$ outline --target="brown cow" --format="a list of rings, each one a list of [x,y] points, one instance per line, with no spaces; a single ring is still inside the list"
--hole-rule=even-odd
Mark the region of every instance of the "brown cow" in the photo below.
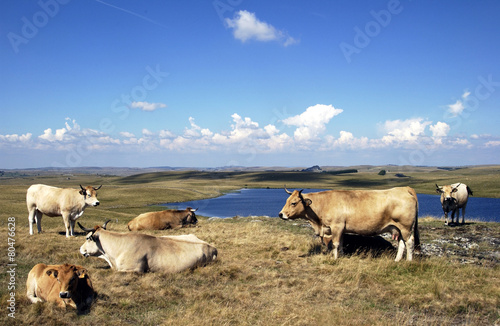
[[[129,222],[127,226],[130,231],[151,230],[178,229],[189,224],[197,224],[197,219],[195,213],[198,210],[188,207],[184,210],[165,210],[157,212],[150,212],[141,214]]]
[[[32,268],[28,275],[26,286],[28,299],[33,303],[41,302],[45,301],[50,302],[55,302],[59,307],[64,308],[68,306],[75,308],[80,312],[90,309],[95,297],[95,293],[93,289],[91,280],[86,269],[81,266],[68,264],[60,265],[48,265],[40,263]]]
[[[74,228],[76,219],[82,216],[84,211],[87,206],[98,206],[99,204],[96,191],[101,188],[102,185],[97,188],[89,186],[83,188],[80,184],[80,190],[68,188],[59,188],[38,184],[29,187],[27,191],[26,201],[29,214],[29,219],[30,235],[33,235],[33,225],[36,221],[38,233],[41,233],[41,221],[43,214],[51,217],[62,216],[66,230],[66,237],[74,236]]]
[[[349,191],[333,190],[314,193],[302,194],[302,190],[291,192],[285,189],[290,196],[278,216],[285,220],[303,218],[309,221],[317,235],[321,236],[326,245],[331,241],[333,246],[333,252],[335,259],[342,250],[342,237],[344,233],[351,233],[368,236],[372,236],[388,232],[395,238],[399,239],[399,243],[396,262],[402,259],[406,242],[407,250],[407,260],[412,260],[414,246],[419,250],[420,243],[418,229],[418,201],[415,191],[409,187],[399,187],[386,190],[355,190]]]

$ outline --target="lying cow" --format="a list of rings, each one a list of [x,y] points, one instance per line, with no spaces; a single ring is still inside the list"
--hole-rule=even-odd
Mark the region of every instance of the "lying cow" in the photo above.
[[[119,233],[106,230],[107,221],[102,227],[86,228],[79,223],[80,228],[88,233],[86,242],[81,246],[80,251],[85,257],[94,256],[101,258],[107,261],[111,268],[117,271],[134,272],[158,272],[173,273],[205,265],[217,258],[217,249],[193,235],[159,237],[138,233]]]
[[[82,216],[84,211],[87,206],[98,206],[99,204],[96,191],[100,189],[102,185],[97,188],[89,186],[84,188],[80,185],[81,190],[66,188],[59,188],[38,184],[29,187],[27,191],[26,201],[29,214],[29,219],[30,235],[33,235],[33,225],[36,221],[38,233],[41,233],[41,221],[43,214],[51,217],[62,216],[66,230],[66,237],[74,236],[74,228],[76,219]]]
[[[372,236],[384,233],[391,233],[394,239],[399,239],[398,251],[395,260],[398,261],[402,259],[404,253],[405,243],[407,248],[407,260],[412,260],[414,247],[418,250],[420,246],[418,227],[418,201],[415,191],[409,187],[398,187],[386,190],[355,190],[349,191],[333,190],[306,194],[302,194],[302,190],[290,192],[285,188],[286,192],[290,195],[278,216],[285,220],[300,218],[306,219],[311,224],[317,235],[321,236],[325,244],[332,243],[334,257],[337,258],[342,251],[342,240],[344,232],[368,236]]]
[[[448,214],[451,210],[451,223],[454,223],[455,212],[456,214],[456,223],[459,224],[459,219],[460,207],[462,210],[462,225],[465,221],[465,211],[468,200],[469,195],[473,195],[472,190],[466,185],[462,183],[454,183],[456,184],[441,186],[440,188],[436,183],[436,192],[442,195],[441,196],[440,199],[445,216],[445,225],[448,225]]]
[[[189,224],[197,224],[197,219],[195,213],[198,210],[188,207],[184,210],[165,210],[157,212],[150,212],[141,214],[129,222],[127,226],[130,231],[151,230],[178,229]]]
[[[93,289],[91,280],[86,269],[81,266],[68,264],[60,265],[48,265],[40,263],[32,268],[28,275],[26,286],[28,299],[33,303],[42,302],[53,302],[62,308],[69,306],[76,308],[79,312],[89,310],[96,295]]]

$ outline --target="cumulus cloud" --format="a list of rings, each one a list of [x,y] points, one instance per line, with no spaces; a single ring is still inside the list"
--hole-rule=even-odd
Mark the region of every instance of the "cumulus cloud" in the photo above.
[[[331,152],[371,150],[388,150],[426,148],[430,150],[443,149],[451,150],[457,148],[500,148],[500,142],[497,137],[485,134],[481,135],[474,134],[469,137],[450,137],[450,126],[442,121],[434,122],[421,118],[388,120],[379,126],[384,130],[380,137],[370,138],[354,135],[350,130],[338,130],[334,135],[326,132],[329,121],[344,111],[330,105],[318,104],[307,108],[300,114],[281,120],[279,124],[268,124],[263,126],[249,117],[245,117],[235,113],[230,116],[232,120],[226,129],[213,131],[197,124],[193,116],[183,123],[187,126],[178,133],[168,130],[153,130],[145,128],[135,133],[127,131],[119,132],[116,137],[102,131],[81,127],[73,120],[67,118],[61,128],[46,128],[40,136],[34,136],[30,133],[5,135],[0,135],[0,146],[2,150],[13,148],[33,149],[51,151],[66,151],[86,155],[99,151],[130,153],[144,152],[151,153],[222,153],[250,155],[269,153],[277,154],[281,153],[294,154],[306,149]],[[294,128],[286,132],[278,130],[280,125]]]
[[[265,42],[270,41],[279,41],[285,46],[287,46],[298,43],[298,41],[283,31],[278,30],[273,26],[265,22],[259,20],[254,13],[249,12],[245,10],[241,10],[234,14],[234,19],[226,18],[225,21],[227,26],[233,30],[233,36],[240,41],[245,42],[249,40],[253,40]]]
[[[388,145],[391,144],[396,144],[408,142],[413,143],[417,142],[420,136],[424,135],[425,128],[432,123],[429,121],[425,121],[421,118],[413,118],[415,119],[399,120],[389,120],[385,122],[384,127],[387,135],[382,138],[382,142]]]
[[[294,135],[295,139],[299,141],[308,141],[316,139],[318,136],[326,130],[326,126],[333,117],[343,112],[343,109],[337,109],[330,105],[317,104],[317,105],[309,107],[301,114],[283,120],[283,123],[290,126],[294,126],[299,127],[295,130]]]
[[[429,126],[433,136],[434,137],[446,137],[448,134],[450,130],[450,126],[446,123],[442,122],[438,122],[434,125]]]
[[[468,91],[466,91],[462,94],[461,99],[458,100],[453,104],[448,105],[448,112],[454,117],[461,115],[465,108],[464,102],[468,97],[471,93]]]
[[[485,147],[499,147],[500,145],[500,141],[496,140],[497,141],[489,141],[485,143]]]
[[[27,133],[20,135],[16,134],[4,135],[0,135],[0,144],[1,142],[16,143],[25,143],[30,141],[32,137],[32,133]]]
[[[161,103],[138,102],[137,102],[133,102],[130,104],[130,108],[137,109],[139,109],[143,111],[154,111],[161,108],[165,108],[167,107],[165,104]]]
[[[119,135],[126,138],[135,138],[135,135],[133,133],[129,132],[120,132]]]

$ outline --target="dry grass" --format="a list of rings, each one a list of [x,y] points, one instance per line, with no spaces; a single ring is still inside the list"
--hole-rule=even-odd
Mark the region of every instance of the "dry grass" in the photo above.
[[[12,180],[8,187],[0,184],[0,234],[7,235],[7,216],[16,216],[16,324],[81,325],[306,325],[324,324],[363,325],[409,324],[414,325],[492,325],[499,322],[500,286],[498,264],[494,263],[486,267],[475,264],[460,264],[458,260],[448,257],[421,257],[412,262],[394,263],[394,250],[380,252],[355,246],[347,255],[336,261],[330,257],[312,236],[312,231],[300,221],[296,223],[267,218],[253,218],[212,220],[200,217],[200,227],[169,231],[157,231],[150,234],[194,234],[217,247],[219,252],[218,261],[205,267],[176,274],[151,273],[143,275],[113,272],[104,260],[83,257],[77,252],[84,240],[83,234],[66,240],[61,218],[43,218],[43,234],[29,236],[24,198],[27,185],[41,180]],[[105,184],[99,193],[100,208],[88,208],[80,221],[87,226],[100,224],[107,218],[113,218],[108,229],[126,232],[126,223],[140,212],[155,208],[144,208],[149,203],[208,196],[216,192],[210,185],[214,179],[192,180],[173,178],[145,183],[117,178],[92,178],[80,176],[72,180],[61,180],[61,184],[73,182],[89,184]],[[26,275],[37,262],[58,264],[65,262],[87,266],[99,298],[88,315],[77,316],[74,310],[63,311],[48,303],[31,304],[25,294]],[[423,243],[459,229],[445,228],[442,222],[424,218],[420,224]],[[14,324],[7,316],[8,278],[2,270],[0,291],[1,325]],[[498,238],[500,228],[497,223],[478,223],[465,229],[485,230]],[[233,180],[224,180],[224,189],[244,186]],[[7,259],[7,243],[3,240],[0,249]],[[138,184],[142,191],[133,196]],[[179,189],[162,193],[158,190]]]

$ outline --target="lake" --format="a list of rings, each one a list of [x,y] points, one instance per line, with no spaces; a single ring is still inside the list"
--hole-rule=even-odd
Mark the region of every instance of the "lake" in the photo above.
[[[279,212],[285,203],[289,195],[285,193],[284,189],[242,189],[216,198],[193,201],[178,203],[168,203],[163,205],[170,209],[184,209],[187,207],[198,208],[197,215],[211,217],[228,218],[236,216],[246,217],[249,216],[262,216],[277,217]],[[471,220],[500,222],[500,199],[494,198],[469,197],[466,212],[466,221]],[[443,218],[444,216],[440,202],[440,195],[417,194],[419,202],[419,217],[431,216]],[[322,191],[322,189],[305,189],[303,193]]]

